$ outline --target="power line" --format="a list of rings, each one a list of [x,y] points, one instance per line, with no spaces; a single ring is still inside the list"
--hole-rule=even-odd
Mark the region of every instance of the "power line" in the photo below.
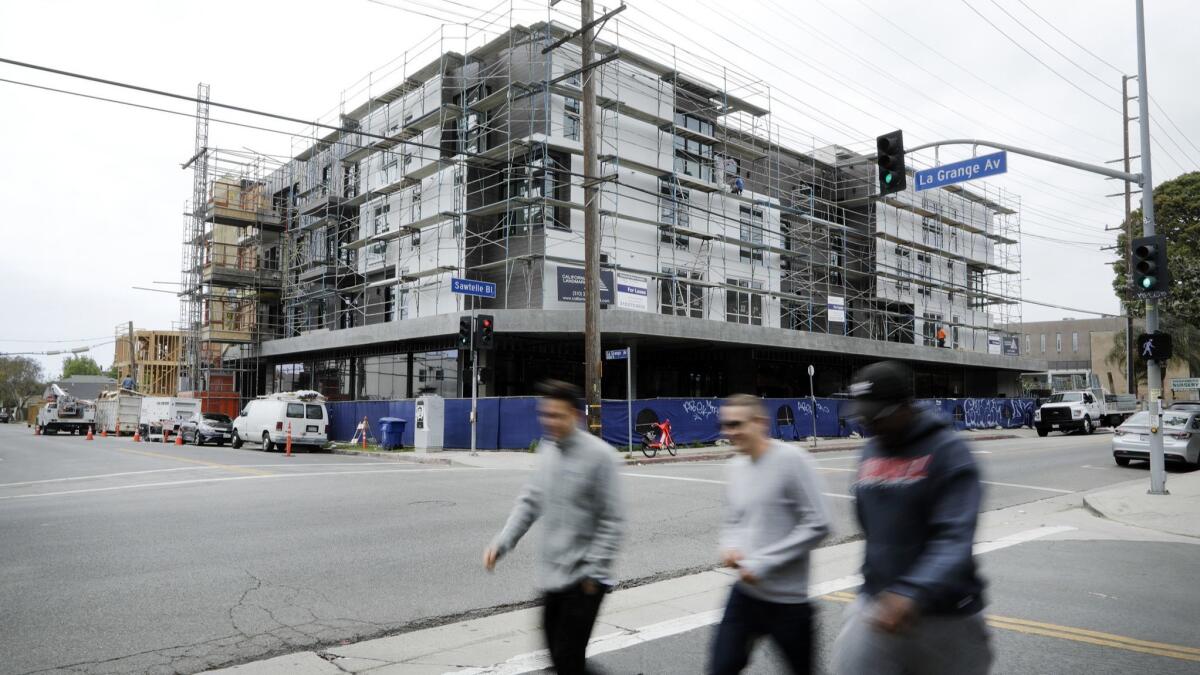
[[[1081,87],[1075,82],[1055,69],[1025,47],[978,10],[966,0],[960,0],[963,4],[1016,46],[1047,69],[1076,89],[1109,110],[1119,114],[1121,111]]]
[[[994,5],[1020,25],[1028,32],[1048,47],[1081,70],[1099,81],[1114,92],[1119,93],[1119,89],[1104,80],[1068,57],[1014,16],[995,0],[991,0]],[[1057,33],[1099,61],[1120,74],[1124,75],[1123,71],[1086,48],[1037,12],[1023,0],[1018,0],[1022,5]],[[1200,151],[1169,117],[1166,112],[1152,96],[1151,101],[1168,120],[1182,138],[1190,144],[1199,153]],[[1151,123],[1158,127],[1171,141],[1175,146],[1186,158],[1187,153],[1162,125],[1152,118]],[[1172,157],[1176,164],[1183,168],[1179,162]]]
[[[1121,111],[1082,88],[1076,83],[1049,65],[989,19],[966,0],[961,0],[967,7],[1024,52],[1076,89],[1114,112],[1121,113]],[[1052,50],[1074,65],[1112,90],[1119,91],[1112,85],[1105,82],[1093,73],[1075,62],[1050,45]],[[1155,138],[1151,139],[1165,155],[1182,171],[1187,171],[1186,167],[1167,149]],[[1045,43],[1047,42],[997,4],[1002,11],[1035,37]],[[990,1],[995,4],[995,0]]]
[[[1124,75],[1125,71],[1099,56],[1075,40],[1041,15],[1023,0],[1018,0],[1018,2],[1063,37],[1087,53],[1119,74]]]

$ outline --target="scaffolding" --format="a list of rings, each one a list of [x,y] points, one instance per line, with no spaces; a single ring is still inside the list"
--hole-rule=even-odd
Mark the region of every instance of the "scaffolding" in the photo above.
[[[241,403],[258,394],[260,378],[258,355],[263,341],[282,337],[279,297],[282,282],[280,237],[292,212],[273,203],[268,176],[277,176],[278,161],[255,152],[211,147],[208,140],[209,87],[201,82],[197,91],[198,106],[196,120],[195,152],[186,165],[193,171],[193,198],[185,207],[180,330],[182,337],[181,365],[168,395],[204,397],[206,409],[235,414]]]
[[[484,308],[565,308],[553,288],[575,266],[582,267],[582,174],[580,49],[577,36],[543,55],[543,49],[572,34],[572,2],[547,7],[545,21],[515,23],[513,2],[501,2],[466,25],[445,25],[346,90],[337,106],[294,137],[286,158],[209,148],[206,102],[198,108],[192,206],[185,228],[182,318],[187,358],[181,381],[198,390],[211,390],[216,380],[247,397],[283,383],[317,389],[329,398],[367,396],[363,383],[400,365],[372,371],[343,359],[319,357],[310,371],[259,371],[262,342]],[[952,328],[952,347],[989,353],[1002,327],[1020,324],[1020,200],[985,183],[877,197],[868,139],[830,146],[775,118],[773,88],[705,55],[685,51],[621,16],[609,22],[596,46],[600,169],[602,270],[646,279],[648,312],[784,328],[804,332],[931,346],[938,327]],[[499,296],[471,305],[448,289],[453,275],[497,283]]]

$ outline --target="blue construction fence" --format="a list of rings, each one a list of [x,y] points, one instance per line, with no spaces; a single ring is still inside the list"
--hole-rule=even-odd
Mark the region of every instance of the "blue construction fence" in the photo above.
[[[718,414],[720,398],[658,398],[632,401],[634,443],[651,423],[669,419],[676,443],[711,443],[719,438]],[[476,447],[480,449],[527,449],[541,435],[536,415],[536,397],[479,398]],[[928,399],[917,401],[922,407],[935,410],[959,429],[1016,428],[1033,425],[1034,400],[1019,398],[964,398],[960,399]],[[413,445],[414,400],[387,401],[328,402],[332,440],[347,441],[354,437],[358,423],[366,416],[374,436],[378,438],[380,417],[397,417],[407,421],[403,435],[404,445]],[[771,434],[785,440],[800,440],[812,434],[814,401],[807,398],[769,398],[762,400],[772,417]],[[863,435],[863,429],[849,420],[843,412],[850,401],[844,399],[816,398],[815,403],[816,434],[820,437],[845,437],[855,433]],[[446,399],[443,443],[446,448],[470,448],[470,399]],[[615,446],[629,444],[628,406],[625,400],[602,401],[601,413],[604,439]]]

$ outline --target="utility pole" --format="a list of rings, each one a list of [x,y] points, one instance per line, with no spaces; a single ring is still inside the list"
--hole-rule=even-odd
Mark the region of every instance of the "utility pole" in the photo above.
[[[1136,0],[1136,19],[1138,74],[1139,90],[1138,94],[1140,145],[1140,162],[1142,169],[1141,197],[1142,201],[1143,236],[1151,236],[1156,233],[1154,208],[1148,103],[1149,99],[1146,64],[1144,11],[1143,0]],[[1151,486],[1148,494],[1159,495],[1168,494],[1165,487],[1165,461],[1161,420],[1162,373],[1158,362],[1150,358],[1147,362],[1147,368],[1150,423],[1151,431],[1149,452],[1151,475]],[[1148,335],[1158,331],[1159,317],[1159,299],[1152,298],[1146,301],[1146,328]]]
[[[1127,391],[1136,397],[1138,392],[1135,364],[1135,352],[1132,311],[1133,302],[1129,301],[1125,306],[1126,322],[1126,363]],[[1128,82],[1133,76],[1122,75],[1123,145],[1123,168],[1126,173],[1131,172],[1129,125],[1131,121],[1128,110],[1128,103],[1131,99],[1128,94]],[[1132,234],[1131,213],[1132,183],[1128,179],[1125,183],[1124,199],[1125,207],[1125,232],[1128,243],[1122,253],[1126,259],[1127,275],[1131,275],[1130,263],[1131,259]]]
[[[602,376],[601,339],[599,324],[600,276],[599,264],[600,252],[600,224],[597,180],[599,176],[597,153],[595,76],[590,67],[594,58],[594,17],[593,0],[581,0],[582,57],[581,62],[583,95],[581,117],[584,172],[585,287],[585,393],[588,430],[596,436],[601,436],[601,380]]]
[[[136,362],[136,344],[134,336],[133,321],[128,321],[128,332],[130,355],[130,377],[134,383],[134,389],[137,389]]]

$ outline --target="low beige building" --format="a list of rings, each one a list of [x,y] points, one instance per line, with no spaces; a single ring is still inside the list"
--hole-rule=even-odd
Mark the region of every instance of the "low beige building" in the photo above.
[[[1092,319],[1065,319],[1056,321],[1028,322],[1010,328],[1020,336],[1022,356],[1045,359],[1050,370],[1091,370],[1098,378],[1102,387],[1115,394],[1129,393],[1124,362],[1114,363],[1107,358],[1119,340],[1124,340],[1126,321],[1124,315]],[[1164,375],[1164,398],[1168,400],[1192,400],[1197,398],[1197,391],[1170,392],[1168,384],[1171,379],[1192,377],[1188,364],[1180,359],[1172,359]],[[1133,337],[1144,330],[1144,319],[1134,319]],[[1143,376],[1139,381],[1137,394],[1143,399],[1147,393],[1145,380]]]

